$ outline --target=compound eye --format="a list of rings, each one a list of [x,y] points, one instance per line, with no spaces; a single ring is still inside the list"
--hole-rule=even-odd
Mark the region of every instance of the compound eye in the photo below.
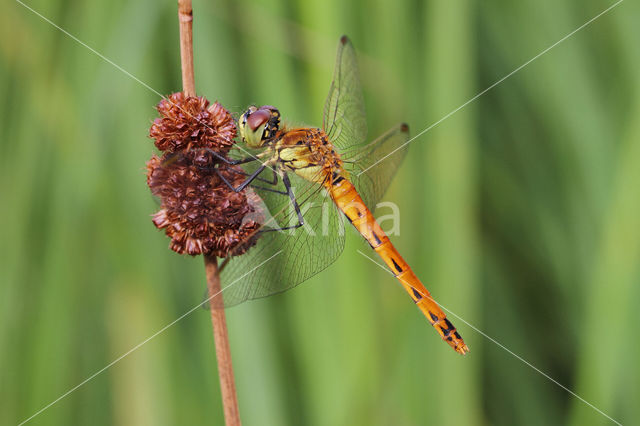
[[[275,118],[279,118],[280,117],[280,113],[278,109],[276,107],[269,105],[265,105],[258,108],[261,110],[266,110],[270,112],[271,116]]]
[[[271,117],[270,112],[262,109],[257,109],[257,110],[248,114],[246,120],[247,123],[252,132],[254,132],[260,127],[266,124]]]
[[[260,111],[268,111],[270,115],[270,118],[267,123],[265,127],[265,132],[263,138],[270,138],[274,136],[276,132],[280,129],[280,114],[279,110],[275,107],[270,105],[264,105],[259,108]]]

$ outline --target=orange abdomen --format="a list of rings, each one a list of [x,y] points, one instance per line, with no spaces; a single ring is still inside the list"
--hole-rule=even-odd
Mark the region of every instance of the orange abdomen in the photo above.
[[[367,207],[351,182],[342,175],[328,181],[325,185],[335,204],[345,215],[352,224],[369,243],[391,270],[415,303],[444,340],[455,350],[462,355],[468,352],[468,348],[459,334],[424,286],[390,241],[388,237],[382,230],[370,211]]]

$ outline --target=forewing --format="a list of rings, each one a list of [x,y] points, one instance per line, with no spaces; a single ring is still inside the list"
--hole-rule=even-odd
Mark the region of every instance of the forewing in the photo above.
[[[339,42],[334,74],[327,99],[325,103],[323,121],[323,128],[330,140],[339,150],[344,151],[362,145],[366,139],[367,128],[363,96],[357,60],[353,46],[347,37],[343,36]]]
[[[408,125],[403,123],[393,128],[358,151],[352,151],[344,155],[345,166],[350,173],[352,181],[368,207],[373,211],[387,189],[398,168],[406,156],[409,133]]]
[[[291,173],[290,179],[304,218],[305,226],[292,230],[263,232],[260,236],[257,245],[242,255],[231,258],[221,274],[224,302],[225,306],[231,306],[247,300],[264,297],[290,289],[323,270],[337,259],[344,247],[344,223],[332,201],[321,186],[301,179]],[[256,188],[269,212],[265,217],[264,229],[292,226],[297,223],[297,216],[287,195],[274,193]],[[281,181],[277,189],[285,191]],[[268,188],[260,182],[256,184]]]

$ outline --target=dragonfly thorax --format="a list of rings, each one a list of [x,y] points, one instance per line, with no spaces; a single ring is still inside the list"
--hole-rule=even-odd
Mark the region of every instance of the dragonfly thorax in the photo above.
[[[249,147],[254,148],[266,147],[267,151],[271,151],[271,164],[276,164],[285,171],[291,171],[307,180],[322,184],[330,183],[338,176],[349,177],[343,167],[343,162],[325,132],[321,129],[308,127],[289,129],[280,126],[280,112],[273,106],[266,105],[261,107],[251,106],[243,113],[238,124],[239,132],[242,139]]]
[[[322,184],[326,184],[334,176],[339,175],[347,177],[343,167],[343,162],[323,130],[316,128],[297,128],[289,130],[285,129],[278,132],[277,138],[272,147],[275,161],[285,170],[293,172],[307,180]]]

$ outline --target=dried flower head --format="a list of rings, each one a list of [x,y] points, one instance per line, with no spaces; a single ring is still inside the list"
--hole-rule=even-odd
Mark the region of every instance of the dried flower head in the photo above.
[[[171,238],[170,248],[181,254],[212,254],[219,257],[242,254],[256,243],[261,221],[260,199],[252,190],[235,192],[219,177],[218,172],[236,187],[245,179],[240,168],[225,167],[217,170],[215,168],[219,162],[212,152],[225,156],[230,148],[235,132],[235,124],[226,110],[218,102],[207,108],[209,102],[201,97],[185,97],[181,94],[172,94],[169,99],[191,113],[185,114],[166,101],[160,103],[157,110],[164,116],[152,125],[150,133],[156,140],[156,146],[167,151],[160,157],[155,155],[147,162],[147,183],[153,194],[161,200],[162,208],[153,217],[153,223]],[[205,130],[199,122],[204,116],[208,121],[208,126]],[[206,131],[216,128],[215,132]]]
[[[222,154],[227,154],[233,144],[233,140],[236,135],[236,127],[233,118],[229,112],[216,101],[211,106],[205,97],[189,97],[180,92],[169,95],[168,99],[163,99],[156,107],[162,117],[155,119],[150,129],[149,135],[154,139],[156,147],[163,152],[176,152],[182,150],[188,150],[192,148],[207,148]]]

